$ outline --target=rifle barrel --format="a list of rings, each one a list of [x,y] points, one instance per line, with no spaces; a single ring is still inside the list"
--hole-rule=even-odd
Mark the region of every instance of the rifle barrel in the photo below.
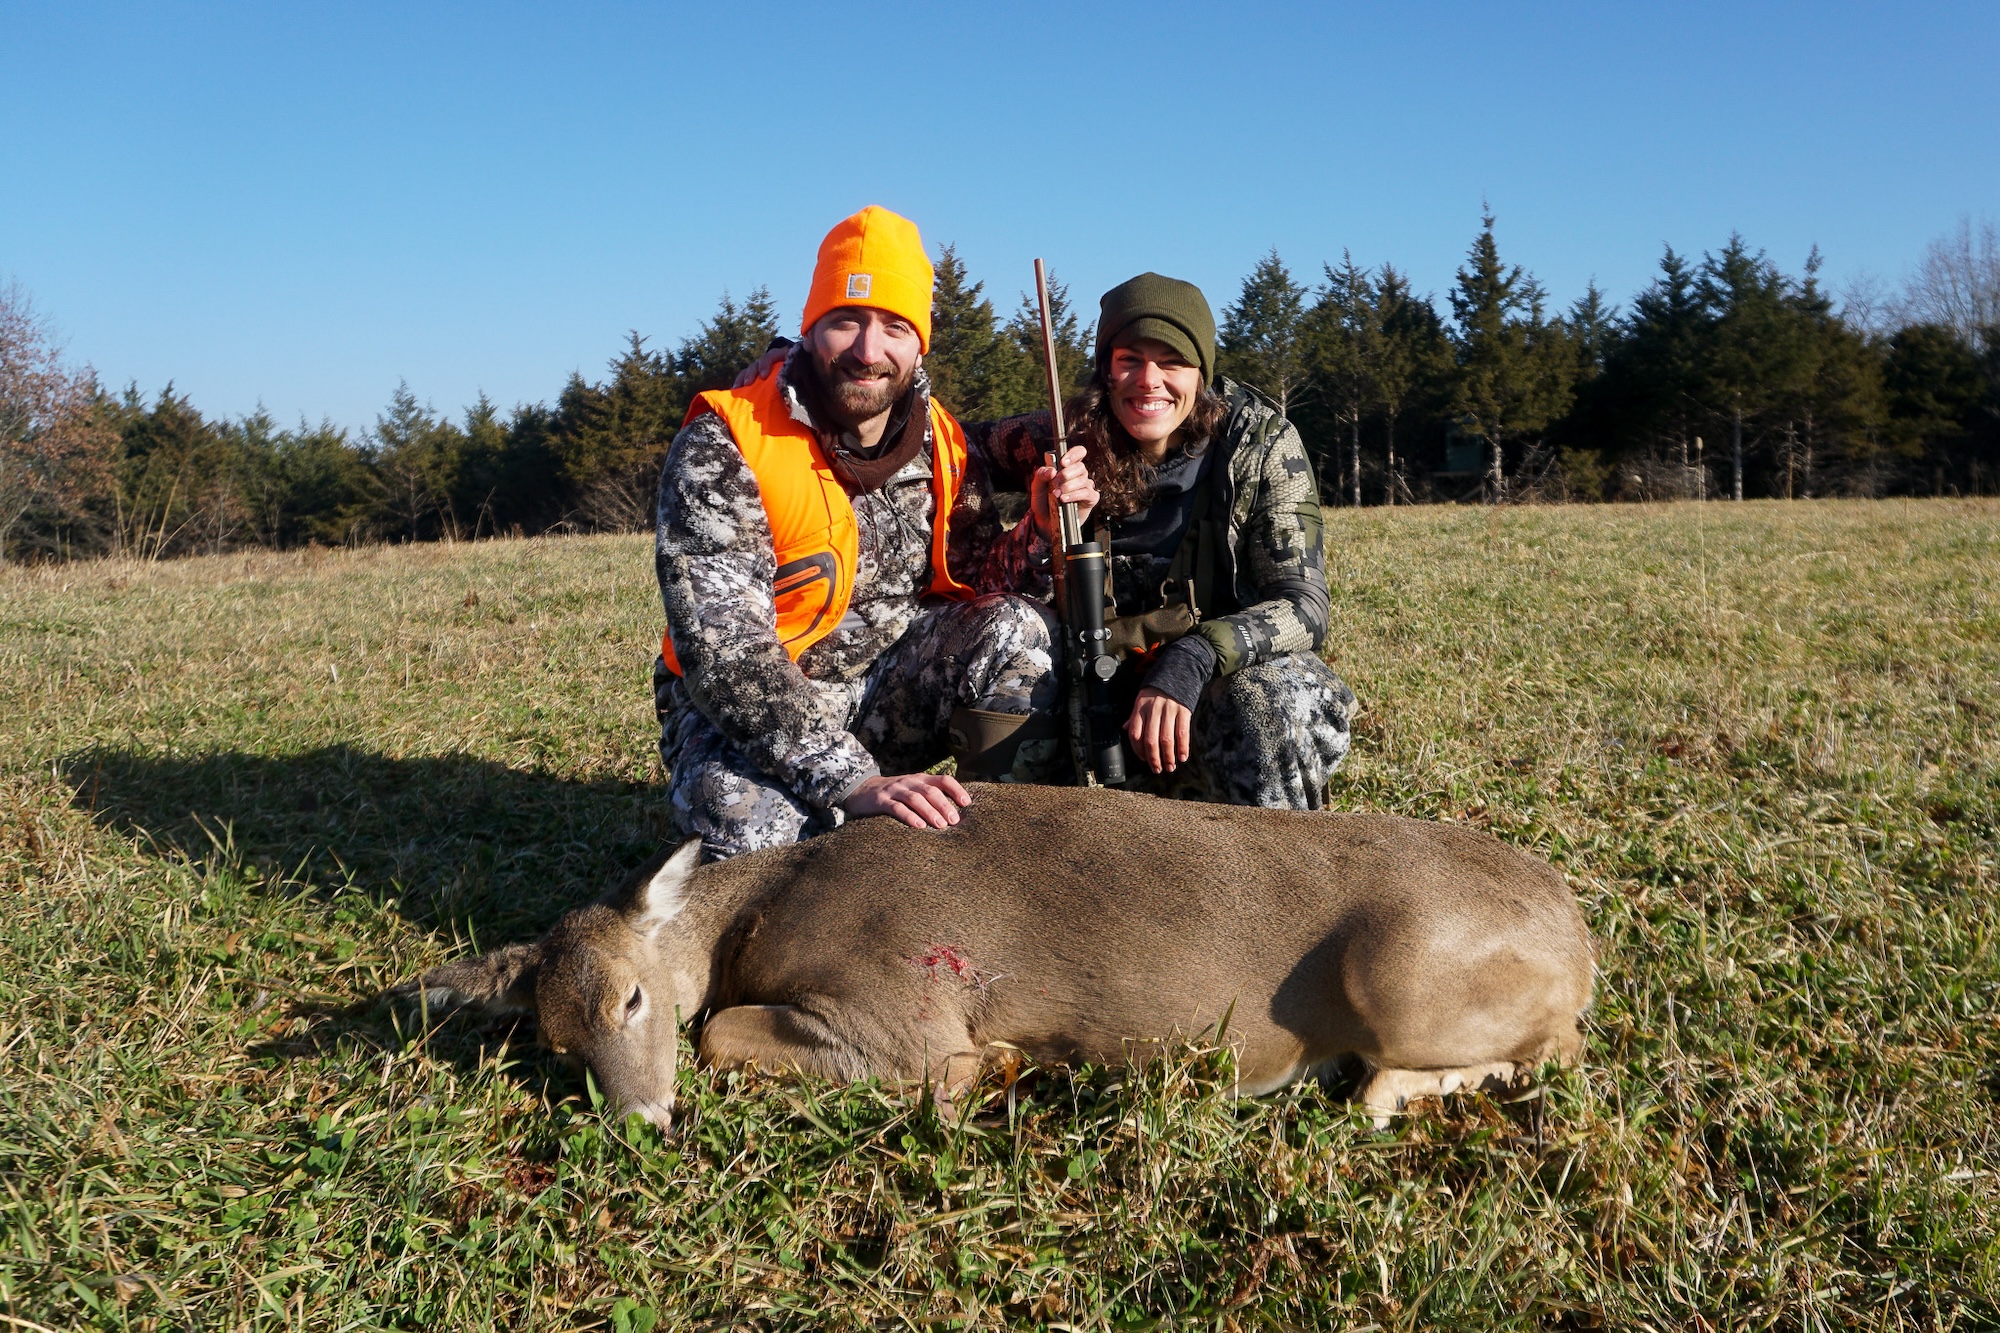
[[[1067,448],[1061,385],[1046,268],[1042,259],[1038,256],[1034,261],[1041,326],[1044,344],[1044,360],[1052,419],[1055,465],[1059,470]],[[1075,503],[1064,503],[1058,506],[1062,545],[1066,549],[1083,541],[1081,522]]]

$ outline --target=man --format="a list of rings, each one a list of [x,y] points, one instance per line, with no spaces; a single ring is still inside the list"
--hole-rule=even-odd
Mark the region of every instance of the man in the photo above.
[[[931,398],[920,358],[928,350],[933,272],[913,223],[874,205],[837,224],[821,245],[798,342],[778,370],[739,388],[700,394],[668,453],[659,485],[656,566],[668,625],[654,682],[671,803],[684,832],[703,839],[705,860],[792,842],[858,815],[889,814],[915,827],[948,828],[971,798],[957,778],[921,772],[944,755],[948,730],[1002,737],[1058,699],[1047,613],[1024,598],[980,591],[967,541],[989,524],[959,424]]]

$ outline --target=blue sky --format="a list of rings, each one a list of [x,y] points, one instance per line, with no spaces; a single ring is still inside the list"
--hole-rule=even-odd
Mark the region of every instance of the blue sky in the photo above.
[[[1219,4],[586,6],[23,4],[0,0],[0,279],[17,278],[106,382],[152,393],[171,380],[206,412],[369,424],[399,382],[453,414],[483,391],[502,406],[553,398],[572,369],[596,376],[632,327],[668,345],[692,331],[721,295],[768,284],[790,322],[801,307],[817,240],[836,219],[871,201],[911,215],[933,247],[953,241],[1004,313],[1043,254],[1091,310],[1099,291],[1145,268],[1197,281],[1220,311],[1253,263],[1274,244],[1302,278],[1349,248],[1361,264],[1395,263],[1441,298],[1489,201],[1505,258],[1528,266],[1566,304],[1593,277],[1621,304],[1650,277],[1664,243],[1700,253],[1738,230],[1794,273],[1817,243],[1835,287],[1865,271],[1892,281],[1961,216],[2000,218],[2000,4],[1348,5]]]

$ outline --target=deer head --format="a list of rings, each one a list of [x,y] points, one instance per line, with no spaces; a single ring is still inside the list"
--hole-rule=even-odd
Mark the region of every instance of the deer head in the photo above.
[[[674,966],[668,928],[686,903],[689,882],[701,855],[700,840],[690,840],[605,899],[571,910],[538,942],[501,948],[430,971],[392,993],[421,994],[434,1006],[474,1006],[494,1015],[533,1013],[541,1043],[558,1054],[588,1066],[604,1094],[621,1113],[637,1113],[662,1128],[668,1127],[675,1092],[677,1009],[695,999],[687,972]]]

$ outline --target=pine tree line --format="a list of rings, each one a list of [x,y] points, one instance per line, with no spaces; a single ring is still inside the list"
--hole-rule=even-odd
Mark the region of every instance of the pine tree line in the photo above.
[[[2000,485],[2000,249],[1992,227],[1935,242],[1902,299],[1877,311],[1851,297],[1841,309],[1820,284],[1817,252],[1792,276],[1737,236],[1697,259],[1666,248],[1656,276],[1622,313],[1595,287],[1559,311],[1534,275],[1504,261],[1487,215],[1441,305],[1390,264],[1324,263],[1313,286],[1299,282],[1275,250],[1258,262],[1221,314],[1217,368],[1280,404],[1308,442],[1329,504],[1993,493]],[[236,421],[206,418],[170,385],[148,402],[133,389],[111,396],[63,365],[22,291],[0,289],[0,560],[119,552],[155,557],[260,546],[472,539],[499,534],[644,528],[661,458],[696,392],[725,385],[762,352],[781,324],[767,290],[731,300],[670,351],[633,332],[600,381],[574,374],[553,401],[502,411],[483,398],[452,420],[401,385],[371,427],[356,435],[331,423],[283,428],[262,412]],[[950,245],[938,258],[929,370],[940,399],[968,421],[1045,407],[1039,318],[1028,294],[1003,318]],[[1093,331],[1053,283],[1059,365],[1070,388],[1086,377]]]
[[[1841,313],[1819,281],[1816,251],[1798,277],[1787,275],[1738,236],[1697,261],[1667,248],[1654,279],[1621,314],[1593,284],[1566,310],[1556,312],[1534,276],[1502,260],[1489,215],[1457,273],[1443,314],[1390,265],[1364,271],[1347,255],[1311,290],[1296,280],[1274,251],[1253,270],[1223,320],[1221,369],[1284,404],[1316,456],[1327,503],[1396,503],[1406,500],[1585,500],[1991,493],[2000,486],[2000,324],[1930,318],[1918,291],[1903,304],[1910,321],[1886,330]],[[2000,266],[1990,261],[1970,286],[2000,289]]]

